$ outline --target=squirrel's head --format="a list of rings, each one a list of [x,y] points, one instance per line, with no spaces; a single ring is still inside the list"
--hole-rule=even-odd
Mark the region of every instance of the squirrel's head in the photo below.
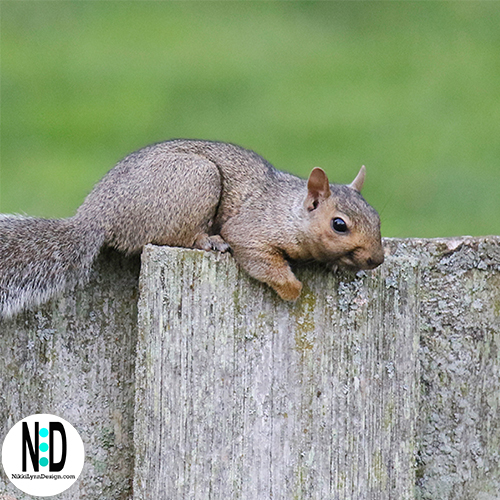
[[[365,177],[365,167],[363,166],[352,183],[348,185],[330,184],[324,171],[317,167],[312,170],[307,183],[308,192],[304,204],[308,221],[308,248],[313,258],[320,261],[349,268],[360,269],[373,269],[384,262],[384,254],[381,242],[380,221],[378,214],[364,199],[360,193]]]

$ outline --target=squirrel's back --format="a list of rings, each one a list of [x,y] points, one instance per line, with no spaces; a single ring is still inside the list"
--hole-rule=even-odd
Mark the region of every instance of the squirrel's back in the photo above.
[[[138,252],[147,243],[175,246],[191,247],[198,234],[218,232],[224,221],[240,208],[244,199],[268,185],[278,171],[256,153],[228,143],[187,140],[172,140],[142,148],[124,158],[98,182],[77,212],[80,217],[100,221],[105,229],[105,244],[126,252]]]
[[[130,219],[136,226],[134,231],[144,226],[150,233],[151,226],[160,231],[179,235],[179,241],[164,244],[187,246],[191,243],[183,240],[182,234],[190,232],[190,219],[193,212],[203,211],[209,220],[216,216],[219,226],[239,208],[245,199],[272,185],[276,176],[289,175],[277,170],[268,162],[253,151],[228,143],[210,141],[177,139],[151,145],[134,152],[123,159],[99,181],[77,212],[100,217],[100,213],[106,212],[106,220],[112,221],[119,227],[121,220],[121,214],[125,212],[136,220]],[[122,238],[117,243],[115,234],[108,233],[106,242],[128,251],[138,251],[143,245],[139,237],[124,245],[129,237]],[[181,214],[181,224],[160,229],[157,224],[164,216],[172,222]],[[214,214],[214,201],[217,206]]]

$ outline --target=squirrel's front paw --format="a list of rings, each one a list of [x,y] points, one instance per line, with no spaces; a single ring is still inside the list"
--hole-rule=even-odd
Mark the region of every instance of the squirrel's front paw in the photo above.
[[[275,284],[271,285],[278,294],[283,300],[291,301],[295,301],[300,295],[302,288],[302,283],[295,279],[294,281],[290,281],[283,284],[278,284],[280,285]]]
[[[230,247],[220,235],[214,235],[210,236],[207,234],[201,234],[195,239],[194,247],[202,250],[209,251],[213,250],[221,253],[229,251]]]

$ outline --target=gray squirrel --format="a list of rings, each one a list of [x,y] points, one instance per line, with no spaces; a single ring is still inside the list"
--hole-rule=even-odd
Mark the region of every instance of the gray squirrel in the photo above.
[[[358,270],[375,268],[384,261],[379,216],[360,194],[365,175],[364,166],[350,185],[330,184],[324,170],[315,167],[307,180],[278,170],[254,152],[229,143],[193,140],[172,140],[146,147],[125,157],[98,182],[73,217],[55,220],[0,214],[0,318],[13,316],[24,309],[39,305],[67,289],[87,282],[93,262],[103,246],[108,246],[129,254],[138,253],[147,243],[225,252],[231,250],[238,264],[253,277],[268,284],[285,300],[296,300],[300,294],[302,285],[292,272],[288,261],[314,260]]]

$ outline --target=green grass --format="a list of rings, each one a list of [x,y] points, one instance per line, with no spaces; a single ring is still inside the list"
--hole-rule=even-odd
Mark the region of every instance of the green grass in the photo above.
[[[71,216],[96,181],[124,155],[146,144],[176,137],[228,140],[256,150],[279,168],[305,176],[313,166],[322,166],[334,182],[350,182],[362,163],[369,169],[364,196],[381,212],[384,236],[435,236],[500,234],[500,4],[496,2],[380,2],[126,1],[52,1],[22,2],[1,0],[1,130],[0,211],[51,217]]]

